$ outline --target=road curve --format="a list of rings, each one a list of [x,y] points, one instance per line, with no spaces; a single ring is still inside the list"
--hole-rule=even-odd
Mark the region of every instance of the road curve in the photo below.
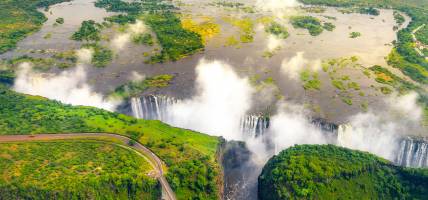
[[[26,135],[0,135],[0,142],[14,142],[37,141],[65,140],[68,139],[103,139],[108,138],[113,139],[117,139],[127,144],[131,139],[125,136],[121,135],[106,133],[72,133],[68,134],[48,134]],[[138,142],[134,143],[136,144],[127,147],[129,147],[136,151],[145,155],[148,159],[150,163],[157,171],[158,175],[156,176],[160,183],[162,187],[163,195],[162,194],[164,200],[176,200],[175,195],[169,184],[164,176],[163,169],[164,164],[158,156],[157,156],[150,150]]]

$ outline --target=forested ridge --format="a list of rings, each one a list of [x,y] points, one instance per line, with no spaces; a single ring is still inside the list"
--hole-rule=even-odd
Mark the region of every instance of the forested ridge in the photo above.
[[[263,200],[296,199],[424,199],[428,198],[428,170],[404,168],[392,165],[390,162],[369,153],[353,150],[332,145],[297,145],[281,152],[268,161],[259,177],[259,198]]]

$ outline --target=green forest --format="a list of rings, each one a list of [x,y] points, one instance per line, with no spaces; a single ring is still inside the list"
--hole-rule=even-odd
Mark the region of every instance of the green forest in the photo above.
[[[12,91],[0,84],[0,129],[0,134],[26,134],[49,133],[94,132],[116,133],[128,136],[137,140],[157,154],[167,165],[169,169],[166,175],[168,181],[172,181],[172,186],[178,198],[218,199],[220,187],[220,167],[217,161],[216,153],[220,142],[219,138],[187,130],[172,127],[159,121],[137,119],[124,115],[90,107],[68,105],[41,97],[20,94]]]
[[[270,159],[263,169],[259,178],[258,193],[260,200],[301,199],[428,199],[428,169],[414,169],[398,167],[383,159],[368,153],[344,148],[333,145],[297,145],[281,152],[276,156]]]
[[[43,23],[47,20],[45,16],[36,9],[42,6],[46,8],[52,5],[57,3],[69,1],[70,0],[10,0],[4,1],[4,0],[0,2],[0,53],[3,53],[7,51],[16,47],[17,42],[25,38],[29,34],[39,30]]]
[[[0,192],[0,199],[125,199],[138,199],[155,200],[160,198],[160,187],[157,180],[146,175],[152,169],[149,163],[143,158],[135,153],[111,143],[86,140],[73,140],[71,141],[33,142],[17,143],[1,143],[0,148]]]

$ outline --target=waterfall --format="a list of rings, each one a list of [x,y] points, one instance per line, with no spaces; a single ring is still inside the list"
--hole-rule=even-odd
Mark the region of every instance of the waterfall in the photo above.
[[[402,166],[411,167],[428,167],[428,141],[425,139],[418,139],[410,137],[406,137],[405,139],[404,137],[400,143],[400,146],[395,163]]]
[[[171,106],[178,102],[178,100],[174,98],[166,96],[148,95],[147,96],[135,97],[131,98],[131,106],[132,112],[134,117],[144,119],[155,120],[168,121],[170,117],[169,110]]]
[[[245,136],[255,138],[264,135],[267,130],[268,129],[270,124],[269,117],[268,117],[261,115],[247,115],[241,119],[240,128],[241,126],[241,131],[244,135]]]
[[[310,120],[312,124],[313,125],[322,131],[323,135],[330,141],[335,141],[337,137],[338,131],[338,125],[327,121],[321,118],[315,118]]]
[[[394,138],[392,141],[398,145],[398,146],[394,148],[392,146],[391,155],[388,159],[394,162],[396,165],[408,167],[428,167],[428,140],[423,138],[417,138],[408,136],[410,137],[406,137]],[[354,132],[351,125],[346,124],[339,126],[337,136],[337,145],[350,148],[354,148],[362,150],[369,151],[373,153],[376,152],[376,149],[371,149],[375,143],[380,142],[380,141],[373,143],[374,138],[370,138],[374,133],[370,135],[358,135],[358,132]],[[383,148],[391,148],[386,146]],[[379,151],[375,154],[379,155]]]
[[[348,124],[338,125],[337,138],[337,145],[344,147],[348,147],[352,146],[352,141],[353,133],[352,126]]]

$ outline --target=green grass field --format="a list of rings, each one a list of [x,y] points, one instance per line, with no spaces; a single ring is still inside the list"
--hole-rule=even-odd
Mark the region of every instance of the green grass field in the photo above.
[[[0,199],[148,199],[158,199],[160,195],[160,187],[157,180],[148,176],[149,171],[153,170],[149,163],[144,158],[129,150],[112,143],[86,140],[70,140],[68,141],[55,141],[15,143],[1,143],[0,148]]]

